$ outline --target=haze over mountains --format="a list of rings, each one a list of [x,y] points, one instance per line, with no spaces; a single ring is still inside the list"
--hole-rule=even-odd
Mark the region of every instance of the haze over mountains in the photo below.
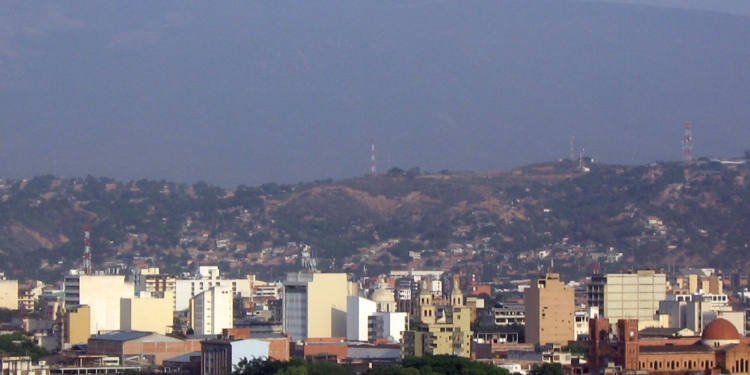
[[[201,179],[227,187],[353,176],[368,173],[370,139],[377,141],[379,168],[420,166],[426,170],[490,170],[569,156],[569,137],[574,134],[577,148],[608,163],[641,163],[679,158],[683,122],[693,121],[696,155],[734,157],[750,146],[750,44],[750,22],[738,2],[714,3],[730,14],[606,2],[547,0],[533,1],[410,1],[357,2],[331,0],[323,2],[222,2],[221,6],[201,2],[3,3],[0,10],[0,90],[0,177],[25,177],[47,173],[63,176],[103,175],[123,179],[149,178],[193,182]]]

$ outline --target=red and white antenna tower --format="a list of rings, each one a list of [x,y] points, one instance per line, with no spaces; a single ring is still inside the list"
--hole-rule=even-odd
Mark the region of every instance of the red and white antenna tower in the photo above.
[[[376,167],[376,151],[375,142],[373,138],[372,140],[371,155],[371,175],[373,176],[377,176]]]
[[[683,161],[689,164],[692,163],[693,157],[692,125],[689,121],[684,124],[683,152]]]
[[[86,224],[84,228],[84,243],[85,247],[84,251],[82,268],[82,272],[84,275],[88,275],[92,274],[91,256],[90,235],[91,229],[90,225]]]

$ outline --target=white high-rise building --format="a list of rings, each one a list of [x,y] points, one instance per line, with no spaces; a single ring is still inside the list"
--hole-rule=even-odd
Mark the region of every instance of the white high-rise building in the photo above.
[[[234,296],[251,297],[253,293],[252,288],[252,282],[251,278],[243,279],[222,279],[218,267],[212,266],[199,266],[193,279],[176,280],[175,285],[175,311],[186,311],[190,306],[190,299],[198,294],[215,286],[229,286]]]
[[[214,286],[196,295],[191,299],[190,308],[190,313],[191,325],[196,335],[206,335],[221,334],[223,329],[229,328],[233,328],[234,309],[233,308],[233,294],[231,288],[227,286]]]
[[[100,331],[120,330],[121,312],[121,298],[134,298],[135,291],[134,284],[126,281],[126,277],[122,275],[82,275],[75,272],[64,277],[65,309],[67,310],[80,305],[86,305],[90,307],[90,332],[95,335]]]

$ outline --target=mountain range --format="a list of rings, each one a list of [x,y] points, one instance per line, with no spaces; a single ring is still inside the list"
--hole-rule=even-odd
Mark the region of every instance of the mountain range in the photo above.
[[[561,160],[514,169],[485,172],[452,172],[426,173],[417,167],[406,169],[393,168],[385,174],[348,179],[317,181],[290,185],[266,184],[256,187],[240,186],[230,190],[200,182],[192,185],[152,180],[123,182],[106,178],[60,179],[49,175],[20,180],[3,180],[0,186],[0,267],[8,276],[56,278],[67,269],[79,267],[83,251],[83,226],[91,224],[95,268],[158,266],[175,273],[187,271],[199,263],[219,263],[226,272],[277,272],[300,269],[300,254],[308,248],[325,269],[375,273],[391,268],[466,267],[488,279],[517,272],[533,272],[554,257],[556,268],[571,273],[583,272],[604,259],[615,259],[612,268],[663,267],[673,265],[718,267],[727,271],[744,267],[749,261],[750,189],[748,183],[750,170],[743,160],[700,160],[692,164],[665,162],[639,166],[604,165],[585,158],[581,161]]]

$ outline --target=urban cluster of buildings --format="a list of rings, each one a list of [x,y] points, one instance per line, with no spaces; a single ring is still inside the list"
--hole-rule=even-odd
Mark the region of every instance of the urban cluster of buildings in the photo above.
[[[392,271],[386,275],[354,281],[345,273],[321,273],[312,269],[288,274],[282,282],[263,282],[252,275],[237,279],[225,278],[216,266],[199,266],[189,275],[166,275],[156,268],[137,269],[126,275],[70,271],[57,289],[40,285],[30,293],[13,280],[0,280],[0,307],[22,310],[29,297],[38,315],[14,320],[17,329],[32,333],[35,343],[59,354],[41,363],[32,363],[28,357],[0,357],[3,368],[21,369],[16,374],[107,372],[161,368],[198,374],[227,374],[242,358],[263,357],[285,360],[295,355],[313,361],[334,361],[364,368],[397,363],[406,356],[452,355],[486,361],[522,374],[538,363],[561,363],[570,374],[633,371],[663,372],[732,369],[731,373],[750,373],[745,359],[750,355],[750,341],[746,341],[746,312],[731,305],[737,299],[724,293],[725,279],[710,269],[686,269],[670,274],[648,269],[616,274],[593,274],[583,282],[565,282],[558,273],[547,273],[536,278],[514,282],[520,293],[492,305],[485,305],[498,289],[477,282],[472,275],[447,273],[439,270]],[[584,343],[584,352],[568,350],[576,343]],[[12,325],[3,324],[3,332],[13,332]]]

